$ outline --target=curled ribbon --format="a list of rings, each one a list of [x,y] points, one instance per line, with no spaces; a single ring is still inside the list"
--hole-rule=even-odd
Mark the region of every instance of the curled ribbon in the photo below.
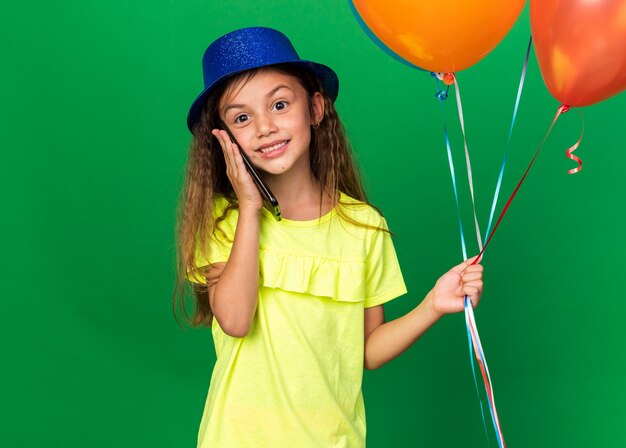
[[[568,174],[574,174],[580,172],[583,164],[580,158],[572,154],[580,145],[584,134],[584,119],[581,112],[579,111],[580,117],[581,115],[582,127],[581,134],[577,142],[573,146],[566,150],[566,157],[578,163],[578,167],[568,170]],[[562,113],[568,112],[569,108],[568,106],[561,106],[565,108]]]
[[[578,163],[579,165],[578,167],[568,170],[568,174],[574,174],[578,172],[582,169],[582,160],[578,157],[572,154],[573,151],[578,148],[580,141],[572,147],[567,150],[566,151],[566,156],[571,159]]]

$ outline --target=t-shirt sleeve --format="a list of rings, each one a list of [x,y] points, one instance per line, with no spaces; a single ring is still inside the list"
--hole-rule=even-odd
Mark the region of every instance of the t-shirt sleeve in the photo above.
[[[237,217],[237,210],[230,210],[225,219],[219,222],[216,228],[212,230],[207,242],[207,249],[202,249],[199,237],[195,249],[195,263],[198,268],[202,268],[212,264],[228,261],[233,243]],[[197,283],[206,284],[206,278],[198,273],[189,271],[187,274],[187,279],[192,282]],[[223,210],[223,204],[219,204],[216,208],[216,212],[214,214],[214,218],[220,215]]]
[[[367,308],[379,305],[389,301],[407,292],[406,286],[401,271],[394,246],[391,237],[389,233],[381,230],[373,230],[369,251],[366,259],[365,272],[365,294],[364,307]],[[385,218],[381,217],[379,226],[385,229],[388,229]]]

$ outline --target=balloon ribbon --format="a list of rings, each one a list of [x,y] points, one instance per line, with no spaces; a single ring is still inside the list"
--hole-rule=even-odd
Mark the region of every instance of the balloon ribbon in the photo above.
[[[470,299],[466,296],[464,302],[466,325],[473,377],[479,402],[484,427],[488,445],[490,445],[483,408],[484,408],[480,395],[473,361],[474,353],[481,369],[486,391],[490,406],[490,411],[499,446],[504,448],[505,444],[495,404],[495,399],[493,393],[493,388],[474,316],[473,309]],[[522,72],[508,138],[493,200],[485,239],[489,234],[506,163],[506,158],[519,105],[527,68],[532,41],[532,35],[529,41]],[[443,74],[439,73],[433,73],[437,80],[441,80],[448,86],[456,83],[456,96],[460,122],[464,138],[464,143],[468,175],[478,242],[482,254],[482,243],[475,211],[471,166],[465,133],[460,92],[456,76],[452,73]],[[452,161],[446,124],[443,115],[443,102],[447,97],[448,90],[441,90],[437,81],[437,92],[436,96],[439,100],[444,121],[444,132],[454,190],[460,229],[462,247],[464,259],[467,259],[466,250],[461,220],[456,183]],[[475,262],[481,259],[478,257]]]
[[[463,134],[467,169],[478,242],[480,250],[479,255],[472,264],[476,264],[481,260],[487,246],[491,240],[518,191],[535,161],[547,138],[559,117],[570,109],[567,105],[560,105],[550,126],[522,177],[507,202],[491,232],[490,228],[500,188],[508,150],[524,81],[532,40],[531,36],[528,47],[519,87],[510,131],[494,197],[484,246],[482,244],[478,222],[476,217],[474,196],[471,167],[465,132],[461,100],[457,79],[453,73],[445,74],[433,74],[438,80],[442,80],[449,86],[454,83],[461,127]],[[480,368],[487,395],[493,425],[496,430],[497,441],[500,448],[506,447],[495,403],[492,383],[477,327],[470,298],[465,296],[464,305],[470,355],[471,360],[475,355]],[[437,92],[436,96],[439,100],[444,124],[444,132],[458,215],[463,256],[467,260],[467,254],[461,220],[459,202],[447,128],[443,114],[443,102],[447,97],[447,91],[440,90],[437,80]],[[581,134],[576,143],[566,151],[566,156],[578,163],[578,167],[568,170],[568,174],[574,174],[582,170],[582,160],[576,156],[572,154],[580,145],[584,132],[584,119]],[[486,432],[486,424],[484,416],[482,401],[479,396],[484,427]],[[473,361],[472,370],[477,391],[478,389]]]
[[[553,127],[560,116],[569,110],[569,106],[565,105],[561,105],[558,109],[548,130],[541,142],[524,173],[504,207],[492,231],[489,235],[476,261],[478,261],[484,252],[500,224],[503,218],[529,172]],[[584,120],[580,137],[576,143],[566,151],[566,155],[573,160],[578,162],[579,166],[568,171],[569,174],[573,174],[581,170],[582,166],[582,161],[571,153],[578,148],[582,139],[584,131]],[[582,113],[579,112],[582,121],[583,120]]]
[[[465,296],[464,305],[468,338],[469,343],[470,357],[472,357],[472,348],[480,367],[490,407],[492,421],[496,430],[497,441],[500,447],[506,447],[497,413],[491,380],[486,360],[475,321],[472,303],[468,296]],[[558,109],[552,122],[547,132],[523,175],[512,194],[508,200],[484,246],[479,255],[472,264],[476,264],[481,258],[487,246],[491,240],[502,219],[520,188],[552,129],[560,116],[568,111],[569,107],[565,105],[561,105]],[[581,142],[584,132],[584,121],[580,137],[576,143],[566,151],[566,155],[579,163],[578,167],[568,170],[569,175],[579,172],[582,168],[582,161],[577,157],[572,155],[572,152],[578,148]],[[474,366],[472,362],[472,369],[475,378]]]
[[[480,407],[486,439],[489,446],[489,438],[483,403],[479,391],[473,360],[472,346],[473,345],[483,377],[493,424],[496,429],[496,435],[500,448],[505,448],[504,441],[495,405],[492,386],[485,357],[483,352],[474,317],[473,310],[469,297],[465,296],[464,302],[466,323],[470,353],[470,359],[474,382],[478,398],[480,403]],[[436,96],[439,101],[444,129],[445,140],[457,211],[461,241],[463,259],[467,260],[467,253],[462,224],[456,181],[443,105],[443,100],[447,99],[447,90],[440,90],[439,79],[449,86],[456,82],[457,105],[459,109],[459,116],[463,130],[466,162],[474,212],[477,239],[481,250],[482,242],[480,238],[480,231],[476,217],[473,196],[473,189],[471,171],[471,165],[465,136],[461,100],[455,75],[449,76],[445,80],[442,74],[432,74],[436,79],[437,92]]]

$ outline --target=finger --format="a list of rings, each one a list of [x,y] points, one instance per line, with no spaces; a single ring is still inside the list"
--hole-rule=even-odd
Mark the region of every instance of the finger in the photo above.
[[[226,146],[227,146],[223,135],[221,130],[217,129],[213,129],[212,131],[212,135],[216,138],[223,152],[226,152]]]
[[[452,271],[456,272],[460,274],[461,273],[473,263],[477,258],[477,256],[474,257],[470,258],[469,258],[458,265],[452,268]]]
[[[223,130],[219,130],[218,134],[219,136],[220,144],[222,148],[227,165],[234,169],[235,162],[233,154],[233,144],[227,132]]]
[[[242,150],[234,143],[232,144],[233,158],[233,159],[238,170],[242,175],[249,175],[241,153]]]
[[[484,270],[484,266],[480,264],[474,264],[476,265],[471,265],[466,268],[465,271],[466,272],[481,272]]]
[[[216,129],[215,131],[214,129],[214,134],[220,143],[221,147],[225,150],[229,147],[230,143],[230,139],[226,131],[220,129]]]
[[[239,148],[237,144],[232,143],[232,156],[234,165],[237,172],[237,176],[241,181],[251,183],[249,184],[254,185],[254,181],[243,159],[243,154],[242,156],[243,149]]]
[[[470,282],[476,280],[480,280],[484,277],[483,276],[482,272],[464,272],[461,277],[461,281],[464,283]]]
[[[230,150],[232,145],[232,142],[229,135],[228,134],[225,130],[221,130],[220,129],[219,134],[223,143],[223,146],[225,150]]]
[[[232,141],[229,135],[224,131],[224,135],[226,139],[228,151],[231,157],[234,164],[239,168],[242,164],[245,169],[245,164],[243,164],[243,160],[240,151],[242,151],[236,143]]]
[[[483,283],[482,279],[477,279],[479,280],[474,280],[466,282],[463,282],[463,287],[468,286],[480,288],[482,289],[484,283]]]
[[[478,288],[467,285],[463,287],[463,295],[467,295],[473,299],[472,301],[474,302],[480,294],[480,292]]]
[[[220,144],[220,145],[223,149],[224,145],[224,140],[222,135],[222,131],[219,129],[213,129],[211,132],[213,136],[217,139]]]

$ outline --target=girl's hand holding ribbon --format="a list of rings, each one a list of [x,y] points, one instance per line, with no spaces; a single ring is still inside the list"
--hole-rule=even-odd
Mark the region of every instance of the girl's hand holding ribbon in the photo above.
[[[475,256],[454,267],[438,279],[434,287],[429,293],[425,299],[433,310],[440,315],[464,311],[464,297],[469,295],[474,309],[478,305],[483,291],[483,266],[475,262],[479,256]]]
[[[237,145],[231,141],[226,131],[215,129],[211,132],[218,140],[224,153],[226,164],[226,173],[232,185],[238,199],[240,210],[249,209],[259,212],[263,206],[263,201],[261,195],[252,178],[248,172],[242,158]]]

